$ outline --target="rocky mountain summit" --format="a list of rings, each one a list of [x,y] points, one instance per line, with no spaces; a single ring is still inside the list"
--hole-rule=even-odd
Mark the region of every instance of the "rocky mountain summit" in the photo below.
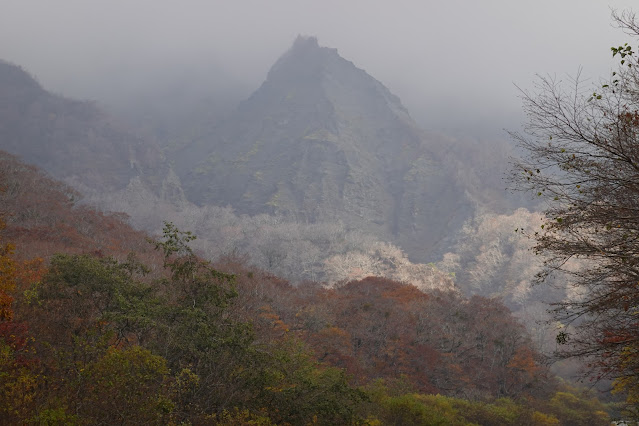
[[[299,36],[289,50],[274,64],[261,87],[207,137],[194,141],[176,154],[175,165],[189,200],[201,205],[231,205],[238,213],[252,215],[262,213],[277,214],[303,223],[340,222],[398,244],[415,260],[422,261],[467,218],[472,210],[463,188],[456,183],[455,172],[442,154],[441,141],[428,139],[418,128],[398,98],[378,81],[338,54],[337,50],[319,46],[316,38]]]

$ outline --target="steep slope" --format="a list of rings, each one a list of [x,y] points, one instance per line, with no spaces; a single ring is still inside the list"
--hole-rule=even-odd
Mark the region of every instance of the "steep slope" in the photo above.
[[[79,204],[81,196],[69,186],[59,181],[52,179],[36,167],[25,164],[12,155],[0,150],[0,215],[6,224],[6,228],[2,230],[3,237],[16,245],[15,258],[20,261],[37,258],[42,258],[46,263],[54,253],[91,253],[101,256],[113,256],[124,261],[131,251],[160,269],[162,262],[161,257],[148,242],[148,235],[131,227],[126,222],[126,215],[115,213],[105,214],[85,204]]]
[[[123,128],[91,102],[72,100],[49,93],[40,86],[36,80],[18,66],[0,60],[0,148],[20,157],[29,163],[39,166],[55,177],[61,179],[86,192],[104,193],[124,190],[131,185],[149,192],[163,199],[180,200],[182,196],[179,181],[170,169],[160,149],[154,144],[137,136]]]
[[[438,151],[437,141],[426,140],[396,96],[375,79],[340,56],[335,49],[320,47],[315,38],[298,37],[291,49],[275,63],[261,87],[227,120],[212,131],[210,137],[195,141],[177,154],[175,164],[189,199],[199,204],[231,205],[240,213],[252,215],[262,213],[279,214],[306,223],[337,221],[400,244],[414,260],[424,261],[445,236],[469,215],[471,208],[462,188],[455,184],[454,172],[443,163]]]

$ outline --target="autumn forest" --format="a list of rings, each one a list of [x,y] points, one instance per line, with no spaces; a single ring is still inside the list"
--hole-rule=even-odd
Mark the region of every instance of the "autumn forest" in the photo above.
[[[219,424],[352,424],[555,424],[573,422],[610,422],[601,403],[592,395],[552,376],[543,357],[532,348],[527,331],[499,301],[477,296],[466,298],[455,292],[424,293],[413,286],[383,278],[368,277],[328,289],[312,281],[294,287],[285,280],[247,266],[243,257],[229,257],[212,264],[196,256],[188,245],[194,236],[167,223],[163,237],[155,240],[125,224],[121,215],[105,214],[76,203],[80,196],[66,185],[54,181],[8,154],[1,154],[0,169],[2,179],[1,328],[2,384],[0,390],[3,423],[74,424],[212,423]]]

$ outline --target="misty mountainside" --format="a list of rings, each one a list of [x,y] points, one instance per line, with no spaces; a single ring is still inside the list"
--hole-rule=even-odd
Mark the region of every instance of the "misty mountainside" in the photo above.
[[[536,269],[517,267],[532,262],[527,243],[516,239],[510,223],[531,219],[534,215],[515,212],[516,202],[505,199],[503,177],[511,147],[504,142],[460,139],[420,131],[397,97],[367,73],[339,56],[336,50],[319,46],[316,39],[300,37],[272,68],[263,85],[223,121],[210,121],[217,113],[205,103],[188,104],[189,94],[183,98],[188,110],[201,109],[197,116],[171,116],[171,107],[136,111],[145,102],[129,105],[129,128],[90,102],[71,100],[46,91],[20,67],[0,61],[0,147],[73,186],[84,195],[84,201],[105,211],[126,212],[132,225],[159,235],[166,220],[199,236],[193,246],[208,259],[245,255],[250,264],[297,283],[310,280],[330,284],[374,275],[412,283],[424,290],[459,288],[463,293],[503,298],[511,309],[519,310],[541,295],[529,288]],[[178,134],[181,143],[169,143]],[[166,157],[155,140],[165,146]],[[500,228],[486,226],[496,220]]]
[[[126,212],[132,225],[159,235],[165,221],[172,221],[181,228],[193,231],[198,237],[195,247],[210,260],[231,255],[245,255],[251,264],[295,282],[314,280],[327,283],[364,278],[371,275],[385,276],[412,283],[423,289],[454,289],[450,275],[441,272],[432,266],[411,263],[399,248],[356,229],[347,229],[340,223],[317,223],[312,226],[300,225],[282,216],[256,215],[238,215],[232,209],[211,205],[197,206],[185,200],[179,179],[152,138],[137,136],[139,131],[126,127],[91,102],[73,100],[47,92],[26,71],[15,65],[0,61],[0,148],[46,171],[51,176],[64,181],[78,191],[84,204],[95,206],[106,212]]]
[[[184,198],[178,178],[171,170],[161,150],[154,144],[121,125],[92,102],[74,100],[50,93],[43,89],[37,81],[19,66],[0,60],[0,148],[20,157],[25,161],[41,168],[58,179],[63,180],[82,192],[91,195],[121,192],[144,192],[149,196],[176,202]]]
[[[450,277],[462,294],[499,298],[534,325],[547,319],[544,303],[563,299],[565,292],[532,285],[542,262],[531,253],[532,242],[514,233],[517,228],[535,229],[542,219],[533,200],[505,191],[512,146],[505,140],[481,140],[471,137],[454,137],[421,131],[401,102],[381,83],[339,55],[336,49],[321,47],[314,37],[298,37],[291,48],[274,64],[260,88],[223,121],[210,127],[209,134],[170,154],[189,199],[201,208],[180,211],[172,220],[181,221],[203,238],[195,244],[212,258],[235,251],[249,253],[255,264],[295,281],[314,280],[332,282],[375,275],[411,282],[423,289],[450,288]]]
[[[204,137],[175,152],[175,166],[189,200],[199,205],[230,205],[240,214],[254,215],[264,213],[284,216],[300,223],[340,222],[400,245],[413,260],[422,261],[442,245],[445,238],[471,216],[473,207],[462,186],[458,184],[453,164],[448,164],[438,141],[428,140],[413,121],[399,99],[378,81],[339,55],[336,49],[320,47],[314,37],[298,37],[291,48],[273,65],[264,83],[225,120]]]

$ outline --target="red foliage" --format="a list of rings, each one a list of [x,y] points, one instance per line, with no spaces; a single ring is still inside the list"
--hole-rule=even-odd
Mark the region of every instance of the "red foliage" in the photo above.
[[[12,321],[10,322],[0,322],[0,340],[12,350],[14,358],[12,368],[20,368],[33,365],[35,361],[30,351],[30,347],[31,339],[29,334],[27,325],[24,323],[17,323]]]
[[[313,347],[319,359],[339,367],[346,368],[358,383],[363,384],[377,378],[394,379],[403,375],[418,391],[470,397],[520,396],[525,393],[541,392],[545,370],[537,362],[523,326],[517,322],[508,309],[498,301],[477,297],[467,300],[456,294],[444,293],[425,294],[413,286],[381,278],[369,277],[334,289],[316,289],[297,301],[297,313],[290,320],[308,343]]]
[[[103,213],[86,206],[76,204],[82,198],[78,193],[63,183],[50,179],[34,167],[21,163],[13,156],[0,150],[0,183],[6,190],[0,193],[0,204],[4,209],[7,225],[5,236],[16,244],[15,259],[22,261],[38,258],[43,258],[45,265],[51,255],[59,252],[79,254],[97,252],[123,260],[132,250],[146,263],[157,266],[161,264],[160,257],[148,243],[146,234],[135,230],[126,223],[126,215],[119,213]]]

